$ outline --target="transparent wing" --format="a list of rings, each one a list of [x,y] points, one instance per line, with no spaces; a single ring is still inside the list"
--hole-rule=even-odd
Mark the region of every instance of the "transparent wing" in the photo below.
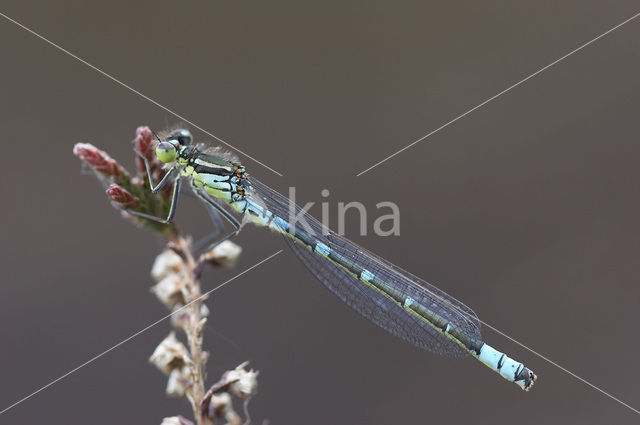
[[[395,302],[324,257],[312,252],[307,246],[285,235],[285,240],[302,263],[332,292],[353,309],[380,327],[410,343],[426,350],[442,355],[453,357],[464,357],[468,355],[466,350],[420,319],[409,313]],[[328,230],[310,215],[305,214],[304,218],[314,237],[336,252],[374,274],[390,286],[435,312],[472,338],[481,340],[480,324],[476,315],[471,309],[446,293],[337,234]],[[251,187],[248,196],[259,202],[275,214],[287,221],[290,213],[290,207],[296,215],[302,210],[287,198],[251,177]],[[303,224],[298,220],[297,228],[304,229]]]

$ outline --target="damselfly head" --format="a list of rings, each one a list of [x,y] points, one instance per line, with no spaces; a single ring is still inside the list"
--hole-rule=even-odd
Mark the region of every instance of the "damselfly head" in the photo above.
[[[181,147],[190,145],[192,141],[192,135],[187,129],[175,129],[170,132],[163,141],[161,139],[158,144],[155,151],[157,159],[164,163],[170,163],[175,160]]]

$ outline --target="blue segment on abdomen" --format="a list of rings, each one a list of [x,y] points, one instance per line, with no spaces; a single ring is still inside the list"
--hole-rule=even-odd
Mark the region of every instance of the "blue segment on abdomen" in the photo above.
[[[330,252],[331,252],[331,248],[325,244],[321,242],[317,242],[315,245],[314,250],[320,254],[324,256],[329,256]]]
[[[272,222],[272,227],[274,227],[274,226],[278,229],[280,229],[287,232],[289,231],[289,223],[283,219],[277,216],[276,215]]]
[[[373,280],[373,279],[375,276],[369,271],[365,269],[365,270],[362,271],[361,275],[361,279],[368,282],[369,281]]]

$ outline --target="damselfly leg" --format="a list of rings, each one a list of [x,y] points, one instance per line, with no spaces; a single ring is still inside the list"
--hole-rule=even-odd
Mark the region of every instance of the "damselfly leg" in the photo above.
[[[208,251],[218,244],[235,236],[240,230],[242,226],[240,222],[220,205],[213,200],[204,190],[191,186],[194,194],[204,202],[208,212],[213,222],[215,230],[194,244],[193,254],[199,254]],[[168,216],[165,218],[158,217],[148,214],[128,209],[126,211],[131,214],[140,217],[157,222],[166,224],[172,222],[176,211],[180,193],[181,181],[178,167],[171,168],[162,178],[158,184],[154,186],[153,179],[149,162],[146,157],[136,150],[133,150],[144,162],[152,193],[156,194],[165,187],[172,178],[174,178],[174,185],[171,198]],[[218,238],[224,226],[220,217],[221,215],[233,226],[235,230],[221,238]]]
[[[157,217],[152,215],[128,209],[125,210],[127,213],[153,221],[165,224],[171,223],[174,217],[178,201],[181,183],[179,174],[174,180],[174,186],[172,192],[171,200],[168,214],[166,218]],[[157,191],[161,190],[175,173],[175,169],[166,174],[156,188],[152,187],[153,193],[157,193]]]
[[[236,229],[234,231],[217,240],[221,226],[214,232],[206,236],[195,244],[194,245],[194,253],[201,253],[206,252],[221,243],[233,237],[239,233],[242,227],[241,221],[239,221],[225,209],[211,198],[204,190],[193,188],[194,193],[204,202],[207,209],[212,217],[216,216],[220,221],[220,214]]]

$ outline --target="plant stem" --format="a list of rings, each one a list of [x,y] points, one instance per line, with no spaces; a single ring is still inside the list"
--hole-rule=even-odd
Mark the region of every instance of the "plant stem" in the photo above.
[[[185,331],[187,338],[192,362],[191,367],[192,381],[192,385],[189,390],[189,399],[191,403],[195,419],[198,425],[211,425],[212,421],[207,417],[201,413],[200,406],[205,393],[205,373],[204,369],[207,358],[207,353],[202,350],[203,342],[203,327],[204,323],[201,314],[201,309],[202,303],[200,282],[195,273],[197,264],[191,253],[189,241],[179,236],[176,241],[177,247],[182,251],[189,274],[187,281],[188,294],[190,298],[186,300],[187,303],[191,302],[188,308],[189,318],[186,322]]]

